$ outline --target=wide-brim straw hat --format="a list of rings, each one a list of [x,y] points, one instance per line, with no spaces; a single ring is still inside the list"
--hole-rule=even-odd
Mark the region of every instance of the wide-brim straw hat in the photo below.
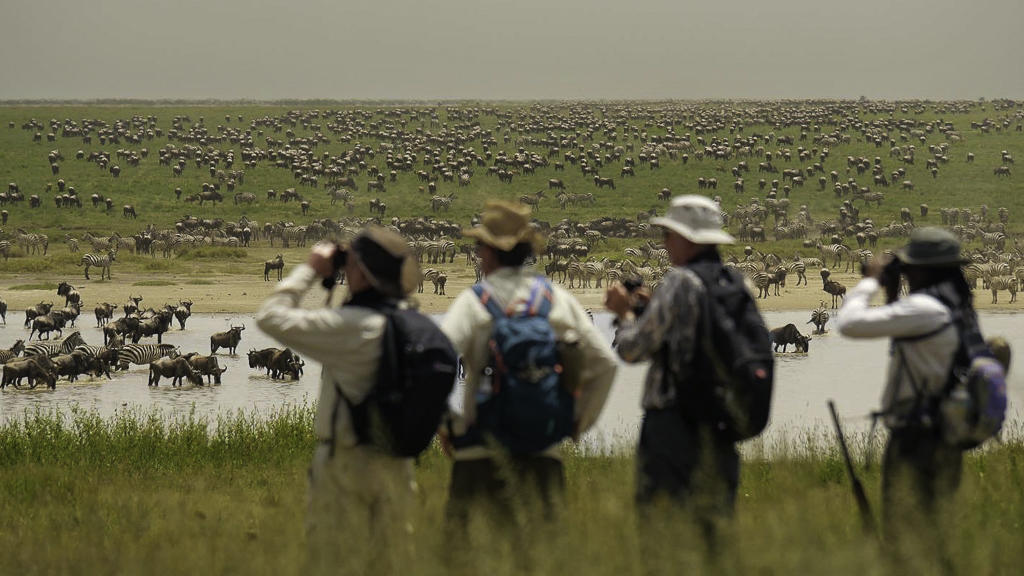
[[[896,251],[896,257],[903,263],[908,265],[926,267],[948,267],[957,266],[968,263],[968,259],[962,257],[960,243],[957,237],[951,232],[945,229],[936,227],[916,228],[911,234],[909,243]]]
[[[531,224],[531,207],[502,201],[489,201],[486,205],[483,212],[480,225],[462,230],[463,237],[473,238],[484,244],[491,246],[502,251],[510,251],[518,244],[526,242],[530,244],[535,254],[541,254],[545,248],[546,240],[541,232]]]
[[[350,248],[370,284],[386,295],[398,298],[403,298],[418,288],[420,277],[419,266],[406,241],[400,234],[379,226],[371,225],[363,230],[351,243]]]
[[[697,244],[731,244],[735,242],[735,238],[722,229],[723,225],[721,210],[718,204],[706,197],[698,195],[683,195],[673,199],[664,217],[651,218],[650,223],[670,230]]]

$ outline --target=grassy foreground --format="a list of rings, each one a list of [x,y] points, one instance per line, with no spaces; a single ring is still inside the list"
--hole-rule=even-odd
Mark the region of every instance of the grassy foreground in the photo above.
[[[31,414],[0,427],[0,574],[302,574],[305,474],[312,448],[311,407],[288,407],[268,416],[229,414],[212,423],[196,416],[169,421],[162,415],[125,411],[107,420],[89,412]],[[693,545],[695,538],[678,522],[659,527],[654,555],[641,552],[632,497],[634,460],[631,455],[591,456],[567,452],[568,502],[565,523],[553,532],[530,528],[529,554],[516,554],[511,545],[501,541],[487,552],[466,542],[445,542],[439,529],[450,467],[437,451],[424,456],[418,470],[421,491],[405,574],[606,574],[618,576],[641,573],[643,560],[658,573],[677,574],[686,567],[709,571]],[[862,535],[843,467],[829,437],[809,435],[782,447],[782,455],[766,460],[764,446],[747,446],[737,516],[726,551],[714,565],[717,572],[741,574],[875,574],[887,571],[879,545]],[[949,547],[958,574],[1017,574],[1022,563],[1024,446],[1017,440],[968,457]],[[878,464],[863,476],[872,501],[878,503]],[[465,548],[464,564],[446,564],[445,546]],[[909,573],[934,573],[936,567],[923,555]],[[491,536],[475,532],[469,540],[476,543]]]

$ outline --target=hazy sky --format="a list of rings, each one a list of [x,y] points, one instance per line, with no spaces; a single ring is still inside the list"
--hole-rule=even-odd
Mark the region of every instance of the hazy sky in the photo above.
[[[237,98],[428,99],[655,98],[933,98],[1024,97],[1024,0],[633,0],[159,0],[0,0],[0,99],[39,98]]]

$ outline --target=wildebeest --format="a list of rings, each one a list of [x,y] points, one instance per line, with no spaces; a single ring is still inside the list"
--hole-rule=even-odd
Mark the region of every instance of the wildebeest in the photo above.
[[[265,269],[264,273],[265,281],[269,281],[269,274],[271,270],[277,270],[277,279],[281,281],[284,264],[282,255],[278,254],[274,259],[265,261]]]
[[[166,357],[155,360],[149,364],[150,370],[148,384],[150,386],[157,386],[161,377],[172,378],[172,386],[180,386],[183,378],[187,378],[193,385],[199,386],[203,386],[203,379],[192,367],[188,360],[184,357],[169,358]]]
[[[91,373],[95,376],[101,375],[102,371],[96,358],[91,357],[82,351],[75,350],[70,353],[57,356],[51,359],[54,365],[57,376],[66,376],[72,382],[76,381],[79,375],[87,373]]]
[[[220,367],[216,356],[209,355],[205,356],[195,353],[191,353],[184,356],[196,372],[202,376],[207,376],[207,383],[212,376],[214,384],[221,384],[221,375],[228,369],[225,367]]]
[[[97,322],[97,327],[103,327],[108,321],[112,320],[115,306],[107,302],[103,302],[94,308],[94,311]]]
[[[62,328],[68,323],[63,311],[57,310],[33,319],[29,339],[30,341],[33,335],[38,334],[38,340],[49,339],[49,333],[54,331],[58,332],[58,337],[62,337]]]
[[[288,348],[274,352],[268,363],[268,368],[272,379],[282,379],[287,374],[291,376],[292,380],[298,380],[302,373],[302,369],[304,362],[293,352]]]
[[[156,335],[158,339],[158,343],[162,343],[162,334],[169,330],[173,314],[171,311],[165,309],[158,312],[153,316],[140,321],[136,328],[131,335],[132,343],[138,343],[141,338]]]
[[[0,298],[0,319],[6,326],[6,319],[7,305],[6,301]]]
[[[249,364],[250,368],[259,369],[265,369],[267,374],[270,375],[270,370],[269,363],[274,354],[280,351],[278,348],[266,348],[261,350],[251,349],[247,354]]]
[[[66,306],[72,303],[77,304],[81,304],[81,294],[68,283],[63,281],[58,285],[57,294],[59,296],[64,296],[66,300],[65,305]]]
[[[228,332],[219,332],[211,335],[210,342],[211,354],[215,354],[220,347],[229,349],[229,354],[235,355],[237,346],[241,339],[241,333],[245,328],[244,324],[240,326],[231,326]]]
[[[31,321],[35,318],[49,313],[54,303],[45,303],[41,302],[25,310],[25,320],[24,325],[26,328],[30,326]]]
[[[18,339],[9,349],[0,349],[0,364],[5,364],[9,361],[17,357],[25,348],[24,340]]]
[[[775,328],[770,331],[770,336],[771,340],[774,345],[774,349],[777,353],[780,345],[782,346],[782,352],[786,352],[786,347],[790,344],[794,344],[798,352],[808,352],[810,337],[802,335],[794,324],[790,323],[780,328]]]
[[[190,300],[185,300],[183,301],[179,301],[179,306],[174,309],[174,316],[178,321],[181,330],[184,330],[186,321],[191,316],[191,305],[194,303]]]
[[[31,388],[35,388],[39,380],[45,382],[49,388],[54,389],[57,377],[53,364],[49,357],[44,355],[27,358],[14,359],[4,364],[2,380],[0,384],[0,390],[10,384],[19,389],[22,379],[27,378]]]

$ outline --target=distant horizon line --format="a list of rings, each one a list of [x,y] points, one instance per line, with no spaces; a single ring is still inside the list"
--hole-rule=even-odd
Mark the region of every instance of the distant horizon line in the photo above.
[[[747,103],[770,102],[846,102],[921,103],[962,102],[1023,102],[1012,98],[1001,97],[957,98],[946,99],[925,97],[909,98],[871,98],[864,96],[852,98],[807,97],[803,98],[754,98],[750,97],[730,98],[719,97],[693,98],[512,98],[499,99],[479,98],[354,98],[348,99],[326,98],[288,98],[268,99],[234,98],[30,98],[0,99],[0,107],[39,105],[181,105],[194,106],[217,105],[261,105],[268,106],[332,104],[337,105],[369,104],[374,105],[439,105],[463,103],[622,103],[651,103],[684,102],[700,103],[715,102],[742,102]]]

